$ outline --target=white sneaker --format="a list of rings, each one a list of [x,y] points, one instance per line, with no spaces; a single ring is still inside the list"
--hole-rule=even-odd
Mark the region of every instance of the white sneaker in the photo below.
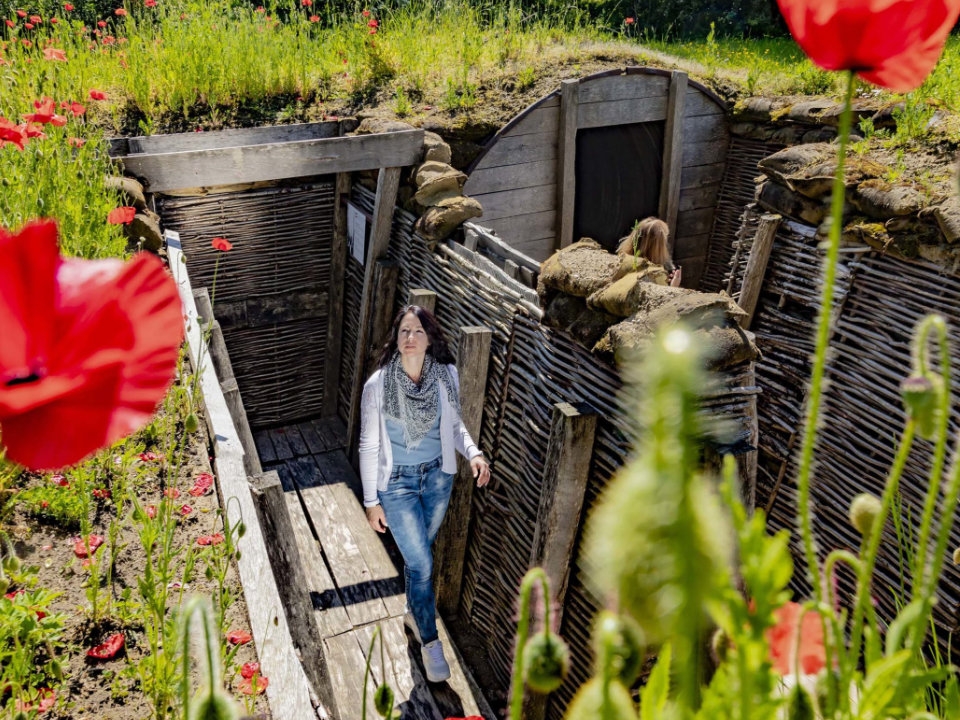
[[[421,638],[417,624],[412,612],[407,611],[404,615],[403,623],[406,627],[411,630],[417,642],[422,644]]]
[[[436,683],[449,679],[451,674],[449,666],[446,661],[443,652],[442,642],[438,639],[421,647],[421,655],[424,665],[428,681]]]

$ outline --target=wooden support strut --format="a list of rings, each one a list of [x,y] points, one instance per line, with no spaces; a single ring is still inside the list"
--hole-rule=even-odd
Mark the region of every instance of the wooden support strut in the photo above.
[[[560,121],[557,140],[557,231],[558,248],[565,247],[573,243],[576,176],[575,172],[578,111],[579,80],[563,80],[561,86]]]
[[[437,293],[433,291],[425,289],[410,289],[408,293],[407,302],[408,305],[416,305],[428,310],[432,313],[435,313],[437,298]]]
[[[366,257],[357,342],[354,363],[356,371],[351,396],[348,418],[348,457],[352,460],[357,455],[360,405],[363,385],[367,379],[363,372],[374,305],[374,273],[376,261],[385,257],[388,250],[393,213],[402,168],[398,167],[380,168],[378,179],[371,232],[370,245]]]
[[[339,173],[336,177],[336,183],[334,211],[334,231],[331,252],[330,276],[332,280],[328,293],[328,324],[326,344],[325,372],[323,406],[323,415],[330,417],[337,414],[338,395],[337,390],[340,380],[344,307],[344,285],[348,252],[347,233],[346,202],[350,194],[351,178],[350,173]]]
[[[266,546],[276,583],[286,615],[291,636],[304,668],[316,694],[326,706],[332,717],[338,717],[330,676],[323,650],[323,641],[317,625],[309,593],[305,592],[308,585],[287,506],[286,496],[276,471],[269,471],[249,478],[250,490],[264,537],[269,539]]]
[[[670,80],[664,137],[663,161],[658,215],[669,227],[669,249],[672,256],[677,230],[677,221],[681,180],[683,141],[683,121],[687,84],[687,74],[681,71],[672,71]]]
[[[434,571],[437,605],[441,613],[448,616],[457,612],[460,601],[467,539],[469,535],[475,483],[469,463],[465,458],[458,458],[459,464],[444,523],[439,531],[434,552]],[[461,327],[458,344],[457,363],[460,385],[461,419],[472,438],[479,439],[492,340],[492,329],[485,327]]]
[[[762,287],[766,270],[772,250],[774,239],[782,219],[780,215],[774,214],[764,214],[760,219],[750,251],[741,286],[738,303],[747,314],[741,321],[741,326],[745,329],[749,329],[754,316]]]
[[[574,406],[565,402],[554,404],[548,448],[543,470],[540,500],[530,558],[530,567],[540,565],[547,574],[553,598],[548,599],[556,609],[553,630],[558,630],[561,625],[566,594],[588,478],[598,418],[598,412],[586,405]],[[524,701],[523,717],[527,720],[542,720],[546,713],[547,695],[531,694]]]

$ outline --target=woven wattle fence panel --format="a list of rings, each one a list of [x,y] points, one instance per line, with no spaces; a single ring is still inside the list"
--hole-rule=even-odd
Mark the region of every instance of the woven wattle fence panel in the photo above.
[[[757,162],[780,149],[784,146],[761,141],[731,136],[726,162],[708,247],[706,266],[700,284],[700,289],[706,292],[716,292],[727,287],[726,276],[741,226],[741,215],[747,205],[753,202],[756,185],[754,179],[759,173]]]
[[[260,299],[281,299],[293,293],[325,293],[331,282],[330,267],[333,221],[334,186],[331,181],[300,184],[195,197],[158,197],[158,208],[166,226],[179,232],[194,287],[206,287],[213,293],[216,272],[214,307],[222,303]],[[250,423],[255,428],[273,426],[319,415],[322,408],[326,348],[327,314],[325,310],[313,316],[243,328],[224,327],[225,340]],[[234,245],[231,251],[223,254],[209,246],[213,237],[224,237]]]

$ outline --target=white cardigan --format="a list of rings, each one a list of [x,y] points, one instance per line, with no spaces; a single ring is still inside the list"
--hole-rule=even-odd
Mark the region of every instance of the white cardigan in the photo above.
[[[373,373],[364,386],[361,403],[361,423],[359,443],[359,460],[364,506],[369,507],[380,504],[376,492],[386,490],[392,470],[392,448],[383,411],[384,389],[383,370],[379,369]],[[482,454],[474,442],[448,398],[446,388],[440,387],[439,392],[441,409],[440,430],[442,450],[442,471],[449,473],[457,473],[456,450],[469,459]],[[447,364],[456,389],[459,394],[459,379],[455,365]]]

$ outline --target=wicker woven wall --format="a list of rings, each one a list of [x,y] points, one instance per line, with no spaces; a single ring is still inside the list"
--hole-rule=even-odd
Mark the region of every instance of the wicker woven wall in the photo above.
[[[215,306],[222,303],[267,298],[283,298],[292,293],[325,293],[331,281],[330,258],[333,228],[334,183],[324,181],[195,197],[158,197],[158,208],[167,227],[179,231],[194,287],[213,288],[216,271]],[[324,390],[324,365],[326,350],[327,318],[325,310],[312,316],[242,328],[224,327],[224,335],[249,420],[254,428],[268,427],[320,415]],[[234,246],[232,251],[222,254],[209,246],[213,237],[226,237]]]
[[[741,230],[741,216],[746,206],[754,201],[755,187],[754,179],[758,173],[757,163],[763,158],[782,148],[782,145],[744,138],[732,135],[727,153],[723,178],[718,196],[707,252],[707,261],[699,287],[703,292],[716,292],[727,287],[726,276],[736,240]]]

